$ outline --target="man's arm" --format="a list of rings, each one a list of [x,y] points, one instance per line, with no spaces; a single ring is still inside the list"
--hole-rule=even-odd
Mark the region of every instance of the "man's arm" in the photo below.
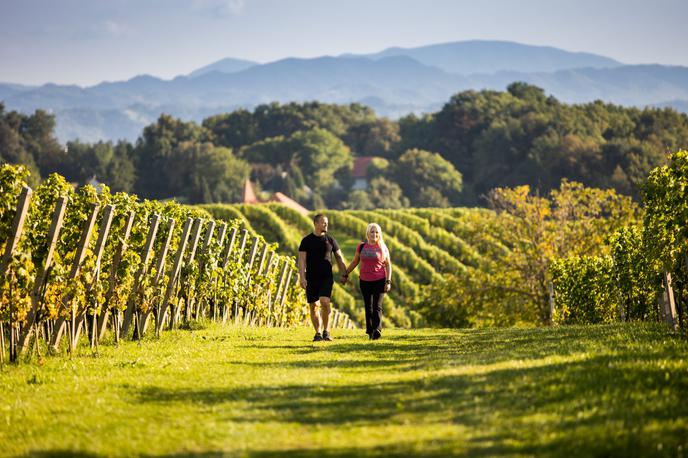
[[[341,249],[338,249],[335,253],[335,258],[337,262],[340,274],[344,275],[347,271],[346,263],[345,262]]]
[[[306,256],[306,252],[302,251],[298,251],[298,263],[299,279],[301,287],[305,289],[307,285],[307,282],[305,274]]]

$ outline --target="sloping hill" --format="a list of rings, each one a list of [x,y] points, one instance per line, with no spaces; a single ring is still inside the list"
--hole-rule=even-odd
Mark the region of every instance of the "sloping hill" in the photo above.
[[[464,273],[472,269],[482,269],[507,253],[510,249],[501,243],[499,234],[495,232],[494,213],[483,209],[434,209],[379,210],[375,211],[340,211],[330,210],[326,212],[330,222],[330,231],[339,242],[348,263],[353,257],[355,248],[364,238],[368,222],[378,222],[382,227],[385,241],[392,254],[394,285],[386,300],[386,316],[391,320],[390,324],[403,327],[424,325],[422,317],[417,311],[419,304],[423,302],[424,286],[430,284],[441,284],[443,280],[442,274]],[[279,243],[281,253],[295,255],[301,238],[313,229],[310,219],[280,204],[261,205],[208,205],[202,206],[218,219],[238,212],[259,232],[270,242]],[[361,322],[362,318],[357,274],[353,274],[345,288],[336,285],[333,295],[333,304]]]

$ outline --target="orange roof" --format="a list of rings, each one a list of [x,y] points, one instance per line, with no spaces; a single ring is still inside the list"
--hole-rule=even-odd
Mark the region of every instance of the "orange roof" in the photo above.
[[[249,203],[253,204],[258,203],[258,201],[252,185],[248,178],[245,182],[242,199],[242,203]]]
[[[293,209],[306,216],[308,216],[309,212],[307,209],[292,199],[280,192],[275,192],[273,200]]]
[[[353,178],[367,178],[367,172],[368,168],[372,161],[373,157],[371,156],[361,156],[361,157],[355,157],[352,173]]]

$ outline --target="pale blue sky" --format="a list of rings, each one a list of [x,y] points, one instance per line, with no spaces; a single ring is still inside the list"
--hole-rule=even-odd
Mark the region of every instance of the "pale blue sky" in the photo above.
[[[0,82],[35,84],[50,83],[92,85],[104,80],[124,80],[139,74],[149,74],[168,79],[229,56],[267,63],[282,58],[375,52],[391,46],[412,47],[436,43],[476,39],[504,40],[600,54],[627,63],[656,63],[688,66],[688,0],[473,0],[344,0],[338,1],[316,0],[0,0]]]

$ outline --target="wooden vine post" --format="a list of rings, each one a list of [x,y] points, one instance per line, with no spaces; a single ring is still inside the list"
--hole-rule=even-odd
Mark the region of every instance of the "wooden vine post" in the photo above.
[[[155,273],[151,285],[153,291],[159,290],[164,273],[167,255],[169,251],[174,233],[175,222],[173,218],[169,218],[167,228],[167,235],[159,252],[155,264]],[[148,324],[150,315],[156,310],[152,300],[148,305],[146,312],[136,312],[135,335],[136,340],[142,338],[146,331]],[[157,295],[154,295],[156,301],[158,300]]]
[[[233,227],[231,231],[229,236],[229,240],[225,246],[223,250],[221,266],[224,272],[228,264],[234,247],[234,244],[238,230],[237,227]],[[222,322],[225,324],[229,314],[229,303],[222,303]],[[224,277],[223,282],[226,286],[226,281],[227,275],[225,271],[223,275]],[[219,307],[215,303],[215,308]],[[215,290],[217,289],[215,286]]]
[[[181,311],[181,299],[180,294],[184,296],[184,303],[186,310],[185,317],[188,321],[190,318],[190,306],[193,299],[190,295],[191,292],[188,284],[185,292],[180,290],[176,296],[176,304],[171,304],[171,312],[170,329],[173,329],[179,319]],[[189,256],[186,265],[190,267],[194,260],[201,232],[203,220],[199,218],[194,220],[191,234],[191,238],[189,250]],[[189,281],[189,282],[194,280],[182,277],[184,272],[180,269],[178,281],[180,285],[185,285],[185,280]]]
[[[26,324],[23,328],[19,341],[19,350],[20,354],[27,350],[38,316],[39,307],[42,300],[42,293],[52,261],[55,249],[61,228],[68,199],[64,196],[60,196],[57,201],[54,209],[50,227],[48,232],[47,247],[48,247],[45,259],[36,276],[31,296],[32,307],[27,315]]]
[[[549,308],[549,325],[553,325],[554,323],[555,298],[554,293],[554,287],[553,282],[549,281],[547,286],[548,290]]]
[[[277,316],[276,323],[278,327],[284,326],[282,325],[286,315],[283,309],[283,303],[281,299],[285,296],[284,292],[286,291],[288,286],[286,282],[287,280],[287,272],[289,265],[286,259],[285,259],[280,273],[278,285],[275,296],[275,304],[279,304],[280,308],[278,313],[276,313]],[[276,305],[274,309],[277,309]]]
[[[32,191],[28,186],[24,186],[18,199],[17,208],[13,222],[9,238],[6,243],[5,250],[0,265],[0,278],[4,278],[7,272],[11,259],[20,239],[26,216],[28,212]],[[19,338],[17,334],[18,330],[13,320],[13,305],[10,299],[9,308],[9,359],[12,363],[18,359],[18,344]],[[2,352],[2,358],[4,361],[4,332],[3,333]],[[0,333],[5,330],[0,329]]]
[[[236,258],[238,264],[240,264],[242,259],[245,248],[246,243],[248,236],[248,232],[246,229],[242,229],[242,236]],[[239,308],[238,310],[239,305],[237,300],[233,297],[233,314],[236,325],[238,322],[238,314]]]
[[[163,325],[168,303],[172,296],[176,282],[180,273],[184,253],[188,240],[193,220],[191,218],[187,218],[184,226],[182,235],[177,251],[172,269],[169,274],[168,278],[168,282],[163,299],[158,305],[159,309],[157,314],[156,327],[156,336],[159,336]]]
[[[115,292],[117,285],[117,272],[122,259],[127,249],[129,239],[135,216],[135,212],[131,211],[128,215],[124,230],[110,267],[108,292],[106,293],[104,302],[101,307],[100,318],[96,332],[96,339],[100,340],[104,336],[110,316],[110,304]]]
[[[252,268],[255,261],[260,240],[258,236],[255,236],[253,240],[252,247],[248,262],[245,267],[245,286],[247,289],[250,285],[252,277]],[[243,315],[244,325],[249,324],[252,318],[251,315],[255,308],[249,312],[249,304],[245,303],[243,311]]]
[[[211,246],[212,238],[216,224],[214,220],[211,220],[208,224],[203,242],[201,246],[200,255],[208,255]],[[191,313],[198,317],[204,312],[205,306],[205,301],[200,301],[194,300],[194,307],[186,306],[191,309]],[[199,264],[199,274],[197,281],[201,280],[205,276],[205,272],[208,267],[204,258]],[[208,291],[202,291],[201,299],[205,299],[207,297]]]
[[[287,296],[288,291],[291,284],[291,281],[294,270],[290,268],[288,271],[287,278],[285,284],[284,290],[280,302],[280,306],[283,312],[286,321],[286,309],[285,304]],[[286,324],[283,320],[282,327]],[[296,287],[293,284],[292,287]]]
[[[222,268],[222,257],[224,253],[225,236],[227,232],[228,225],[226,221],[220,225],[217,237],[218,244],[217,245],[217,253],[218,257],[217,262],[217,268]],[[209,314],[215,322],[218,320],[217,291],[217,277],[214,276],[211,289],[212,291],[212,298],[207,301],[210,306]]]
[[[140,257],[139,267],[134,280],[134,284],[130,295],[127,302],[127,306],[124,312],[124,316],[120,330],[117,325],[119,321],[116,313],[113,316],[115,339],[126,335],[133,318],[136,307],[136,303],[144,276],[148,273],[148,265],[151,255],[160,220],[160,214],[154,214],[151,218],[150,224],[143,250]]]
[[[664,303],[665,311],[665,317],[667,322],[674,330],[678,330],[678,322],[676,318],[676,307],[675,300],[673,292],[671,275],[669,272],[665,271],[663,275],[663,280],[665,289],[666,299]]]
[[[94,252],[95,260],[95,264],[93,274],[93,280],[89,288],[94,296],[98,285],[102,257],[114,214],[114,205],[107,205],[104,210],[103,215],[99,229],[99,233]],[[90,337],[92,348],[95,344],[95,330],[97,327],[97,310],[93,310],[93,314],[89,314],[88,310],[84,310],[77,319],[74,327],[71,346],[72,350],[76,349],[83,326],[84,327],[87,316],[92,320]],[[94,302],[94,309],[97,305]]]
[[[69,281],[75,281],[85,257],[90,240],[91,234],[98,212],[99,206],[97,203],[93,203],[88,217],[84,224],[81,236],[74,259],[71,271],[69,277]],[[51,340],[50,347],[53,352],[57,352],[62,337],[65,331],[67,320],[63,315],[56,320],[53,333]],[[74,311],[71,306],[72,294],[67,294],[61,301],[64,307],[70,311],[70,321],[71,329],[73,330],[76,318]],[[72,349],[70,344],[70,351]]]

